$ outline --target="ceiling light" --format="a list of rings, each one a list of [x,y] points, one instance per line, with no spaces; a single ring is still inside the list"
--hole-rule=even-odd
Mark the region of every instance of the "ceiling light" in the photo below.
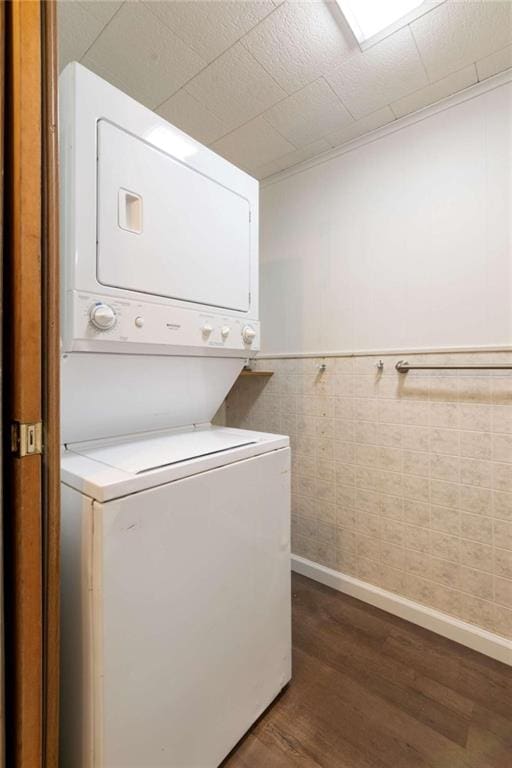
[[[419,0],[336,0],[346,20],[350,26],[358,42],[363,48],[373,44],[384,37],[409,23],[442,2]]]

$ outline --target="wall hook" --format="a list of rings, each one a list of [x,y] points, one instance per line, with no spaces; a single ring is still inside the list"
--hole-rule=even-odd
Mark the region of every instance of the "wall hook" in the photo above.
[[[317,368],[318,368],[319,373],[323,373],[326,371],[327,367],[326,363],[320,363],[322,364],[318,364]]]
[[[380,373],[381,372],[384,370],[384,363],[382,359],[381,359],[376,363],[376,367]]]

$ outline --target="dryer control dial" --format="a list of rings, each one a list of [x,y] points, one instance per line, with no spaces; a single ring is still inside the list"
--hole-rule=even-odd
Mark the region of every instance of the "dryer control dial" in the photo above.
[[[256,332],[252,326],[246,324],[242,330],[242,337],[244,344],[251,345],[254,340],[256,336]]]
[[[99,330],[108,330],[114,327],[116,323],[116,315],[112,307],[103,303],[96,303],[90,310],[89,316],[91,324]]]

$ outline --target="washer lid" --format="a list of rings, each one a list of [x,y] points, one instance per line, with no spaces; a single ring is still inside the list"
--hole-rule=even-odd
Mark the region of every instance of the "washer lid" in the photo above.
[[[146,433],[113,439],[68,444],[63,451],[61,462],[61,477],[63,483],[101,503],[186,478],[289,446],[289,438],[286,436],[206,425],[183,429]]]
[[[235,431],[211,429],[193,429],[185,431],[121,439],[109,442],[101,441],[68,445],[68,450],[125,472],[137,475],[153,470],[252,444],[256,442]]]

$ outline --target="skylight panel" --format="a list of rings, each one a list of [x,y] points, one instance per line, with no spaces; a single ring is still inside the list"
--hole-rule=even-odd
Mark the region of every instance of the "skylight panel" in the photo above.
[[[365,48],[404,26],[441,3],[429,0],[336,0],[341,10],[361,47]]]

